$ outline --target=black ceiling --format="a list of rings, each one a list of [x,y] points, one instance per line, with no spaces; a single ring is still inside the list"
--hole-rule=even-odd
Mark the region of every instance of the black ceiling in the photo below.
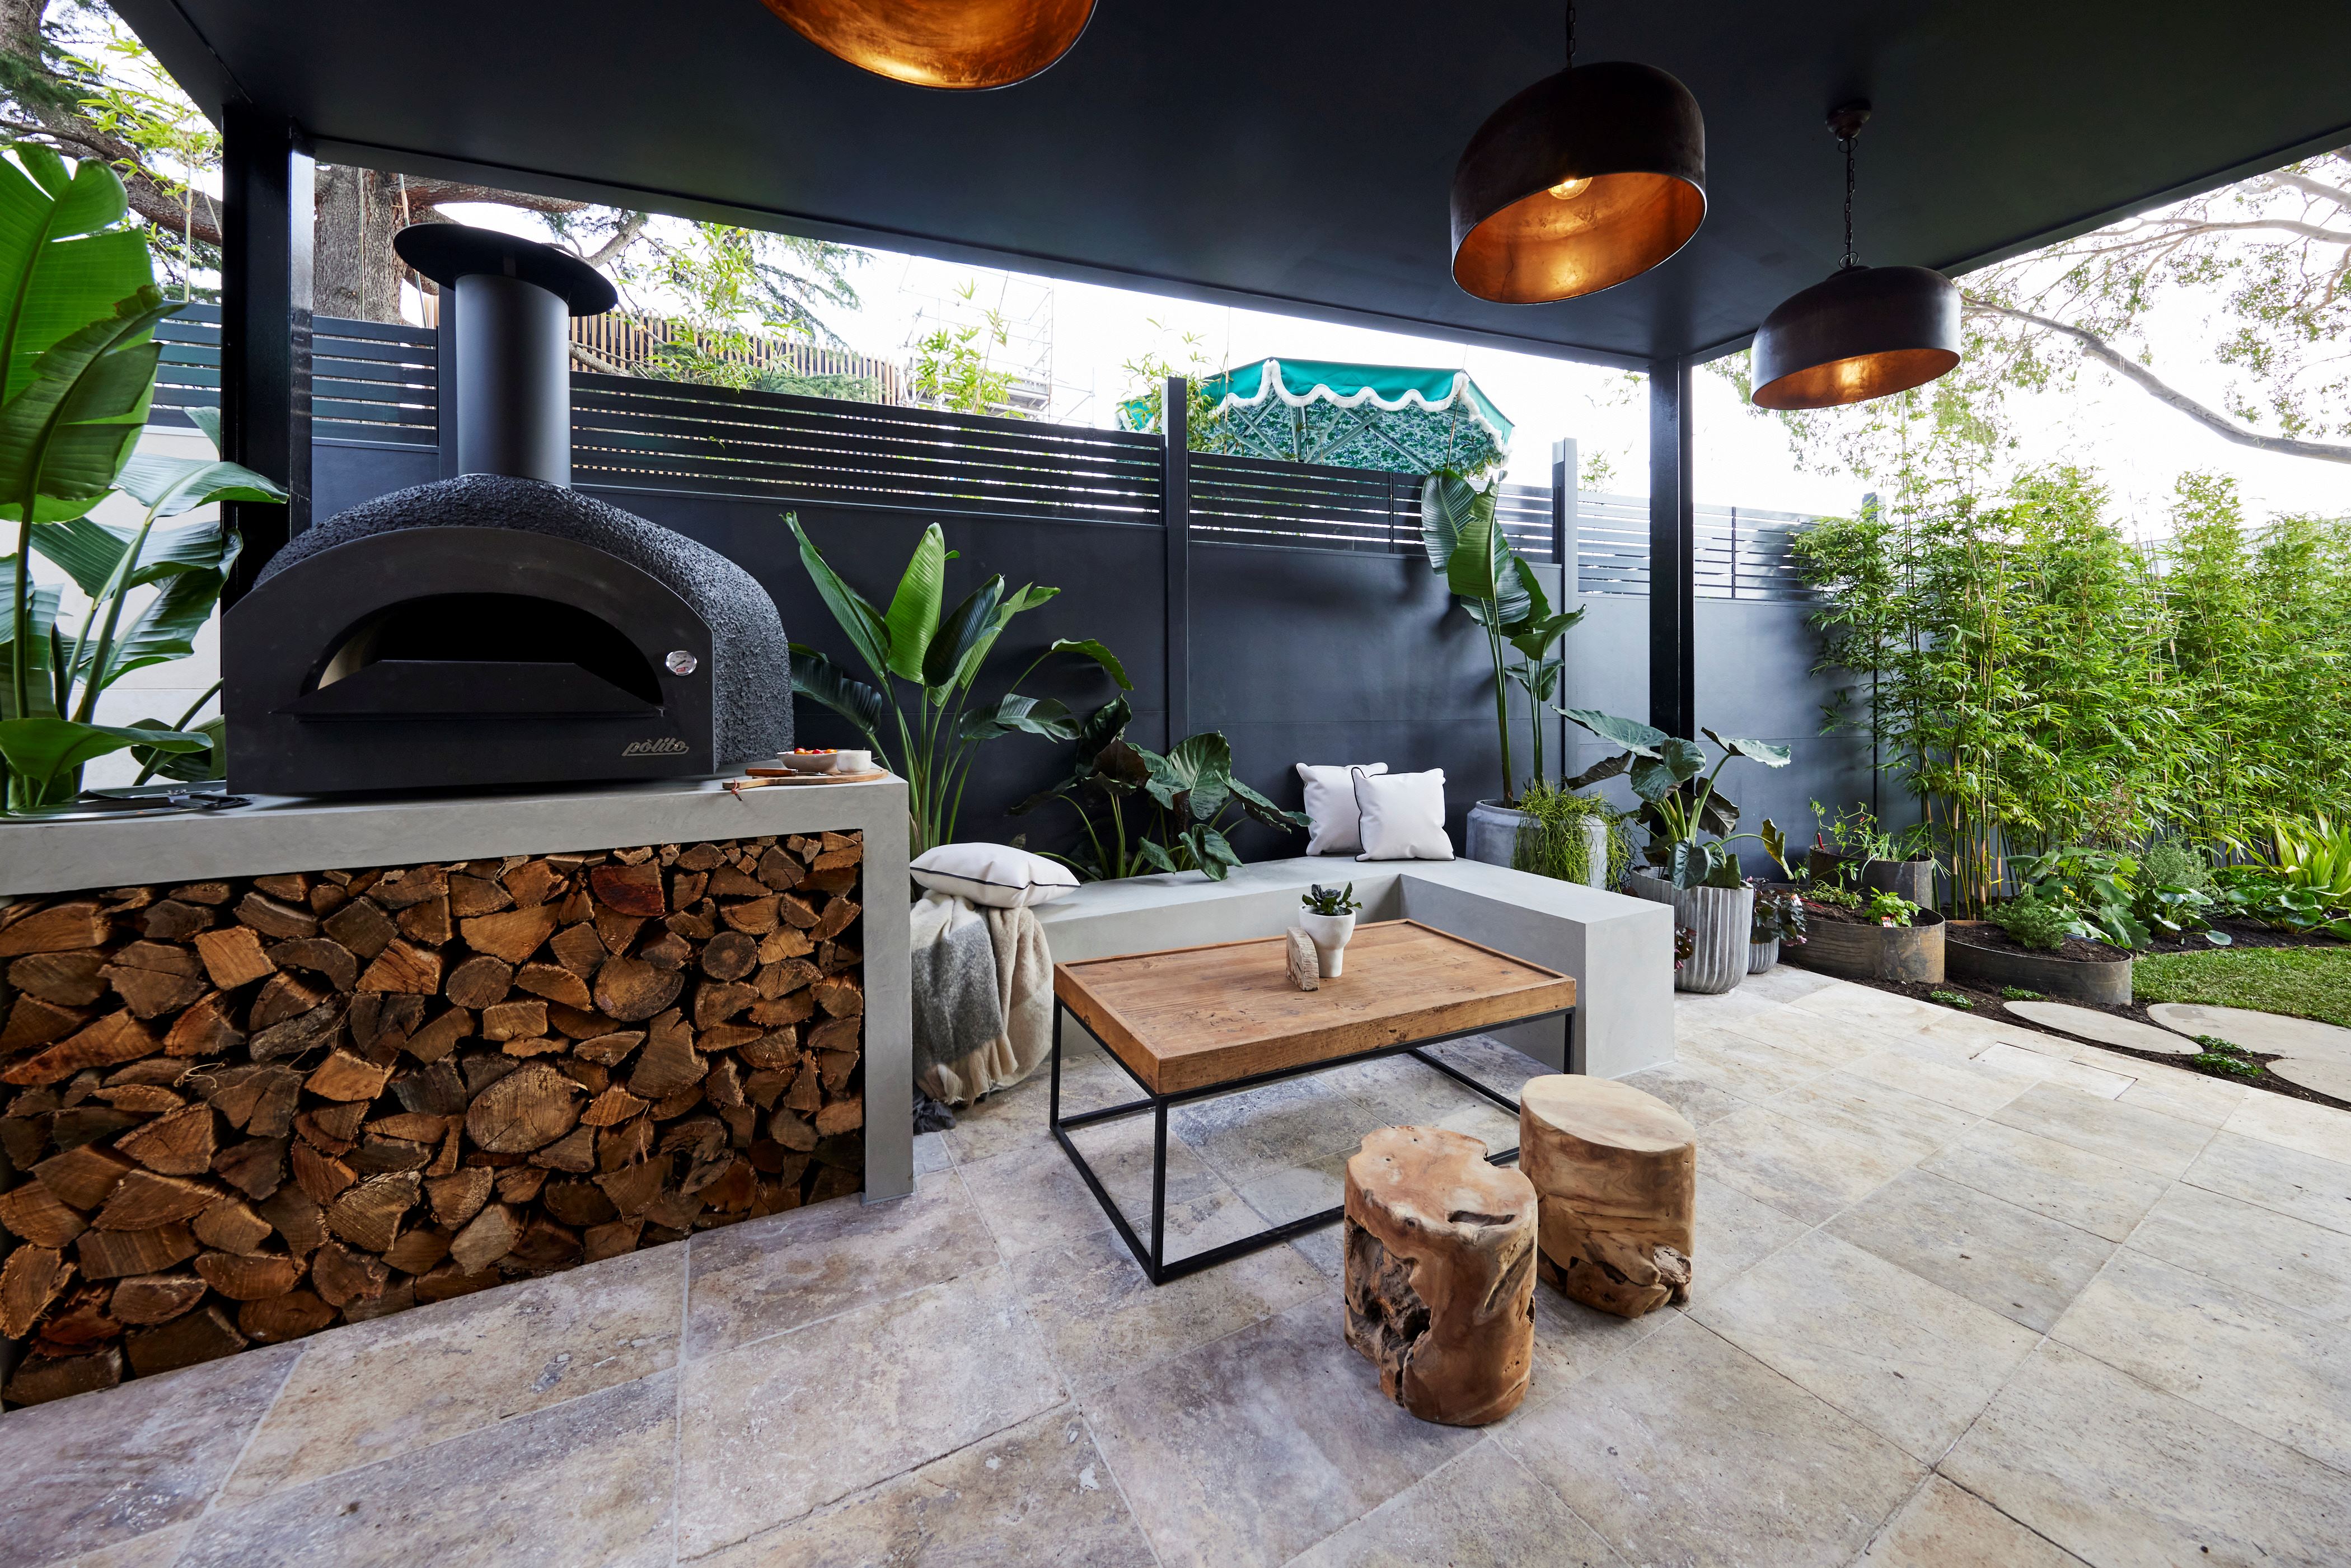
[[[1359,0],[1353,5],[1102,0],[1086,37],[1043,77],[1005,90],[956,95],[893,85],[822,54],[753,0],[570,0],[563,5],[415,0],[116,0],[116,7],[208,110],[239,94],[306,126],[323,157],[771,226],[1039,272],[1606,361],[1699,354],[1739,344],[1778,299],[1833,270],[1839,252],[1841,164],[1821,117],[1834,102],[1867,96],[1878,109],[1860,144],[1862,259],[1958,268],[2351,138],[2351,4],[2273,0],[2221,6],[2175,0],[1583,0],[1581,57],[1645,59],[1682,78],[1706,112],[1710,212],[1682,254],[1636,281],[1576,302],[1511,308],[1472,299],[1450,282],[1446,188],[1458,149],[1491,107],[1557,64],[1560,6],[1539,0]]]

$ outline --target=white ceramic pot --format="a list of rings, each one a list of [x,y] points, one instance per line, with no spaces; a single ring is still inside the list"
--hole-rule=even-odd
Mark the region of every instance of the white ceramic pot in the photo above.
[[[1316,947],[1322,978],[1335,978],[1342,974],[1343,950],[1353,935],[1356,920],[1355,913],[1330,916],[1303,911],[1299,919],[1300,926]]]
[[[1734,989],[1746,977],[1750,959],[1753,887],[1676,889],[1660,877],[1647,871],[1636,871],[1626,879],[1626,891],[1631,894],[1674,906],[1677,924],[1695,929],[1696,946],[1693,955],[1676,974],[1677,989],[1699,994],[1721,994]]]

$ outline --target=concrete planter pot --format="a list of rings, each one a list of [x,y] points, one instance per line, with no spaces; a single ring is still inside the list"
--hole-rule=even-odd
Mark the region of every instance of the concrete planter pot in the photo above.
[[[1946,977],[1946,921],[1938,914],[1928,909],[1917,915],[1912,927],[1892,927],[1815,919],[1809,921],[1805,946],[1791,953],[1792,963],[1841,977],[1940,985]]]
[[[2098,962],[2070,959],[2053,954],[2022,954],[1980,942],[1981,933],[1999,930],[1986,922],[1954,922],[1948,944],[1949,974],[1994,988],[2014,986],[2039,991],[2046,995],[2110,1006],[2126,1005],[2133,999],[2133,962],[2129,959]]]
[[[1676,888],[1649,872],[1636,871],[1627,878],[1625,891],[1635,896],[1673,905],[1677,925],[1694,929],[1697,942],[1692,956],[1676,973],[1676,988],[1698,994],[1721,994],[1738,988],[1750,969],[1754,890],[1750,888]]]
[[[1519,836],[1532,821],[1526,812],[1492,801],[1480,801],[1474,804],[1468,817],[1466,859],[1508,867],[1516,865]],[[1584,824],[1589,871],[1584,884],[1605,890],[1610,832],[1605,822],[1589,819]]]
[[[1748,974],[1761,974],[1775,967],[1780,957],[1780,940],[1775,938],[1766,942],[1750,942]]]

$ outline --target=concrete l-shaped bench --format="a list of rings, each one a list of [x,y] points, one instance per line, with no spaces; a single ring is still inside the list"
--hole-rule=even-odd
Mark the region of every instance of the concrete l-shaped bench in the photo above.
[[[1248,863],[1216,883],[1193,872],[1088,883],[1037,910],[1055,960],[1063,961],[1280,935],[1297,922],[1301,893],[1310,884],[1353,883],[1362,922],[1412,918],[1575,977],[1579,996],[1570,1060],[1561,1061],[1562,1040],[1555,1020],[1494,1030],[1496,1037],[1559,1070],[1614,1078],[1674,1059],[1672,907],[1473,861],[1361,862],[1334,855]]]

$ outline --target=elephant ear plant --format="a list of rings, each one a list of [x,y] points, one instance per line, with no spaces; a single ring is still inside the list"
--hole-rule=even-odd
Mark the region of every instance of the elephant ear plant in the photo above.
[[[1133,714],[1127,699],[1120,696],[1095,711],[1081,727],[1071,776],[1011,809],[1020,816],[1050,800],[1060,800],[1075,811],[1088,838],[1089,861],[1056,856],[1090,878],[1113,879],[1157,872],[1199,871],[1210,881],[1222,881],[1230,868],[1242,863],[1227,837],[1226,812],[1237,809],[1248,819],[1290,832],[1309,826],[1302,814],[1287,810],[1233,777],[1230,745],[1221,733],[1207,732],[1188,737],[1164,755],[1127,742],[1123,733]],[[1092,801],[1102,802],[1102,816],[1088,809]]]
[[[1008,595],[1003,576],[992,576],[952,609],[943,611],[945,565],[952,557],[938,524],[926,527],[885,610],[876,609],[829,567],[793,514],[786,514],[805,567],[823,601],[877,684],[858,680],[805,643],[791,644],[794,689],[842,715],[909,782],[914,852],[952,841],[963,790],[978,745],[1020,732],[1062,741],[1079,737],[1081,727],[1063,703],[1007,691],[992,702],[972,706],[971,691],[998,641],[1015,616],[1049,601],[1060,590],[1027,584]],[[1117,658],[1099,641],[1057,639],[1014,679],[1015,686],[1049,658],[1066,653],[1090,661],[1106,671],[1122,690],[1133,689]],[[912,698],[902,698],[900,681],[915,689]]]
[[[5,329],[0,331],[0,517],[16,524],[16,551],[0,561],[9,612],[0,630],[7,676],[0,690],[0,758],[5,759],[7,810],[24,812],[72,800],[89,761],[129,747],[153,772],[182,779],[219,776],[221,724],[187,729],[218,683],[176,720],[110,727],[94,722],[100,695],[130,672],[187,655],[214,607],[237,546],[224,524],[208,521],[157,533],[157,522],[221,500],[284,501],[285,493],[261,475],[216,458],[132,457],[148,413],[160,352],[152,329],[179,308],[156,291],[142,235],[122,225],[128,205],[120,178],[95,160],[70,169],[48,148],[21,143],[0,164],[0,294],[5,294]],[[77,631],[60,625],[61,588],[35,584],[28,564],[36,553],[62,570],[91,601]],[[135,529],[100,524],[88,515],[118,490],[145,505]],[[217,443],[217,423],[199,417],[198,425]]]
[[[1560,709],[1561,714],[1598,737],[1625,749],[1585,772],[1579,784],[1625,773],[1642,805],[1635,818],[1648,835],[1644,857],[1677,889],[1707,886],[1735,889],[1745,885],[1737,857],[1729,845],[1754,838],[1784,864],[1786,842],[1777,825],[1767,818],[1758,834],[1738,834],[1739,808],[1717,790],[1716,780],[1732,758],[1742,758],[1773,768],[1788,766],[1792,757],[1788,747],[1755,740],[1722,737],[1708,728],[1700,732],[1723,753],[1708,771],[1707,750],[1697,741],[1672,737],[1651,726],[1591,710]]]

